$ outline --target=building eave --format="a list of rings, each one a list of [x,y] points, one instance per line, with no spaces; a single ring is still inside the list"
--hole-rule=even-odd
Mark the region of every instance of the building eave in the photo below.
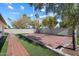
[[[6,22],[0,13],[0,19],[6,26],[7,24]]]

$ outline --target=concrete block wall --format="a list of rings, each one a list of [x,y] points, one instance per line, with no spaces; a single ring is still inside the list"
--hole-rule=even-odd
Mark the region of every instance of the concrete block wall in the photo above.
[[[62,35],[71,35],[72,34],[72,30],[67,28],[60,28],[52,29],[50,30],[49,28],[46,28],[38,30],[41,32],[39,33],[49,34]]]
[[[7,33],[19,34],[28,33],[35,33],[36,31],[36,29],[4,29],[4,32]]]

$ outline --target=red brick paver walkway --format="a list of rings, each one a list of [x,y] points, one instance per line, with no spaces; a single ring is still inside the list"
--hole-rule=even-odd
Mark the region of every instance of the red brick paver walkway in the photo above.
[[[25,48],[24,48],[16,36],[12,34],[11,33],[8,37],[8,46],[7,55],[10,56],[26,56],[27,55],[28,56],[29,55]]]

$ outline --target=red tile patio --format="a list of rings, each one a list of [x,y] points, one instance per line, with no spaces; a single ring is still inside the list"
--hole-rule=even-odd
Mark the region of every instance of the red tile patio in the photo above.
[[[33,39],[37,39],[36,40],[41,42],[54,48],[56,48],[61,45],[63,46],[67,44],[69,44],[73,41],[72,40],[71,41],[72,37],[64,36],[58,36],[52,35],[40,34],[35,33],[33,34],[23,34],[26,36],[33,37]]]

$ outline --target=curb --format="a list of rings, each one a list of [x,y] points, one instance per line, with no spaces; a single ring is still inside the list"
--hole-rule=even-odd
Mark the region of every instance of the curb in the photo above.
[[[46,45],[43,45],[46,47],[60,54],[64,56],[71,56],[71,55],[61,52],[63,51],[58,50]]]

